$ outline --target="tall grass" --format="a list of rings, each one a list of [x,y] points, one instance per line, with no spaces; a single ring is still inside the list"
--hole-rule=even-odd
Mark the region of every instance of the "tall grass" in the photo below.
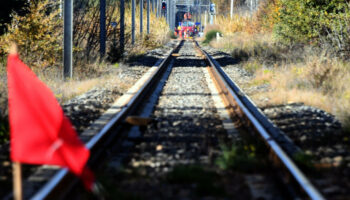
[[[225,37],[219,40],[215,40],[210,43],[213,47],[221,49],[231,54],[236,60],[240,61],[239,66],[244,68],[253,75],[253,78],[242,87],[245,88],[266,84],[270,86],[270,90],[257,93],[251,94],[253,99],[258,105],[263,106],[274,104],[283,104],[297,102],[302,102],[308,105],[320,108],[333,114],[340,120],[347,131],[350,132],[350,62],[339,57],[335,56],[330,56],[329,49],[310,44],[301,44],[295,43],[288,45],[281,43],[272,31],[274,25],[278,20],[280,13],[281,5],[279,0],[261,5],[260,9],[253,16],[245,15],[235,15],[232,19],[224,17],[218,17],[215,26],[220,28]]]
[[[223,39],[210,43],[215,47],[230,53],[235,58],[241,61],[239,65],[254,75],[252,80],[243,87],[256,86],[266,84],[270,85],[271,89],[267,92],[255,93],[251,96],[256,103],[261,106],[276,104],[284,104],[289,103],[302,102],[308,105],[320,108],[335,115],[343,124],[346,129],[350,131],[350,62],[342,60],[338,58],[331,58],[321,49],[316,48],[312,46],[285,46],[280,44],[274,40],[271,33],[265,33],[251,34],[242,32],[238,32],[231,35],[225,36]]]

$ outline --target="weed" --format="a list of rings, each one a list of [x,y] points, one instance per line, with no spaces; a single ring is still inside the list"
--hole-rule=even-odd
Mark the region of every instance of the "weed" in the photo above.
[[[216,38],[217,33],[222,34],[220,30],[212,30],[208,31],[205,35],[205,41],[204,39],[203,43],[209,44],[212,40]]]
[[[249,72],[253,74],[253,73],[257,71],[257,70],[262,68],[262,65],[259,63],[255,61],[253,62],[248,62],[244,64],[243,68]]]
[[[231,56],[234,58],[239,60],[240,61],[247,61],[250,56],[249,57],[249,52],[244,51],[246,50],[240,49],[233,49],[231,53]]]
[[[298,152],[293,155],[293,158],[298,165],[305,169],[310,171],[314,170],[313,161],[314,160],[313,156],[306,154],[302,152]]]
[[[215,184],[216,179],[220,178],[219,177],[216,173],[212,171],[206,170],[202,167],[195,165],[188,165],[190,166],[183,165],[179,165],[174,168],[167,176],[167,180],[171,183],[180,184],[196,184],[196,193],[200,196],[205,196],[209,195],[214,196],[224,196],[226,193],[224,189]]]
[[[178,37],[176,37],[174,32],[173,31],[169,31],[169,33],[168,33],[170,38],[172,39],[176,39]]]
[[[102,172],[103,173],[98,174],[98,181],[102,186],[103,190],[102,191],[102,196],[106,198],[107,199],[111,199],[130,200],[138,200],[142,199],[141,197],[134,193],[132,193],[126,192],[116,187],[116,183],[115,180],[117,180],[122,177],[119,177],[120,176],[124,176],[119,174],[118,177],[114,177],[116,176],[111,177],[109,173],[108,175]]]
[[[233,170],[245,172],[249,172],[254,171],[263,165],[260,161],[256,156],[256,149],[254,145],[246,145],[242,146],[238,145],[240,146],[232,146],[231,148],[225,147],[227,146],[222,146],[222,155],[216,160],[216,164],[222,169],[227,170]]]

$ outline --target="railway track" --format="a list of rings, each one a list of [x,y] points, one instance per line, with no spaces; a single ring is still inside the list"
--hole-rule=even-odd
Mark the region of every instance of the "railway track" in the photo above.
[[[197,43],[190,41],[181,41],[177,47],[163,60],[159,62],[125,95],[117,101],[107,113],[101,117],[98,123],[106,125],[95,128],[101,130],[97,132],[92,131],[84,132],[81,136],[92,153],[89,164],[99,172],[115,173],[121,169],[136,170],[142,178],[136,179],[128,174],[123,176],[128,178],[115,180],[120,190],[132,192],[137,190],[141,191],[146,199],[157,196],[161,198],[177,199],[184,197],[197,198],[199,188],[213,188],[223,192],[228,197],[245,199],[269,196],[258,191],[255,179],[263,180],[270,188],[275,186],[275,181],[268,178],[277,167],[283,175],[282,181],[287,187],[282,187],[286,192],[281,192],[271,189],[274,199],[284,199],[286,193],[292,191],[294,197],[317,199],[325,199],[305,176],[288,155],[298,150],[289,139],[278,131],[231,79],[227,76],[214,59],[199,47]],[[265,143],[273,164],[268,164],[273,170],[263,170],[249,175],[218,173],[213,164],[221,156],[222,144],[240,144],[244,138],[235,127],[238,124],[245,124],[249,131],[254,131]],[[76,187],[78,181],[64,169],[53,169],[49,167],[43,167],[42,171],[49,170],[51,178],[46,184],[30,194],[27,198],[38,199],[57,199],[70,197],[83,198],[81,190]],[[184,184],[187,188],[199,184],[191,189],[185,189],[178,185],[182,180],[177,180],[183,171],[187,175],[203,171],[207,174],[213,174],[222,181],[217,185],[222,186],[228,183],[236,187],[222,190],[212,185],[202,187],[200,183]],[[204,195],[215,195],[205,190]],[[205,178],[198,181],[211,180],[211,178]],[[192,194],[192,190],[196,190],[197,194]],[[164,176],[167,180],[164,187]],[[235,191],[232,195],[228,190]],[[175,191],[180,191],[177,195]]]

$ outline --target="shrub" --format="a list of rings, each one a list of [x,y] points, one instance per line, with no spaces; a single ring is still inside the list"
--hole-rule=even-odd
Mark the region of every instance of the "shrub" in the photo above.
[[[61,59],[62,55],[62,48],[61,44],[62,38],[62,25],[58,9],[51,9],[58,6],[58,4],[47,0],[43,1],[39,1],[36,3],[30,3],[28,15],[20,16],[14,13],[12,23],[8,25],[8,32],[0,38],[0,56],[4,56],[7,52],[10,41],[14,41],[18,44],[22,58],[26,63],[30,63],[30,66],[39,67],[45,67],[57,64],[57,61]]]
[[[221,31],[217,30],[211,30],[207,32],[205,36],[205,40],[202,42],[207,44],[209,43],[214,39],[216,38],[217,33],[220,33],[221,35]]]
[[[280,13],[281,5],[281,0],[267,0],[262,2],[261,3],[259,9],[256,14],[256,20],[259,23],[260,27],[257,27],[262,31],[272,32],[274,25],[278,22]]]
[[[348,12],[346,8],[348,4],[344,1],[332,0],[281,0],[281,8],[279,11],[279,18],[274,30],[276,34],[276,36],[286,43],[299,42],[303,43],[318,42],[320,36],[328,35],[329,30],[333,30],[332,29],[333,24],[337,18],[336,16],[341,16]],[[341,22],[341,24],[345,25],[345,22]]]
[[[320,42],[321,46],[331,54],[344,58],[348,58],[350,51],[350,5],[342,5],[344,12],[334,13],[324,13],[322,17],[323,19],[320,23],[321,28],[320,33]]]
[[[176,39],[177,37],[175,35],[174,31],[171,31],[170,29],[169,33],[168,33],[170,38],[172,39]]]

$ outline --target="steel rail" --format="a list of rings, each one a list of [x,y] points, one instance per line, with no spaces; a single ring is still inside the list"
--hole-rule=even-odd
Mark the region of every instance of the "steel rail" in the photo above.
[[[230,96],[234,98],[234,104],[233,106],[231,100],[226,100],[230,105],[231,108],[238,106],[242,112],[248,119],[268,145],[272,149],[274,153],[283,165],[287,168],[289,172],[294,178],[302,189],[308,196],[310,198],[314,200],[321,200],[325,199],[322,195],[313,185],[288,155],[281,147],[279,143],[276,140],[273,134],[277,134],[275,133],[271,134],[271,131],[276,131],[267,118],[244,93],[226,74],[221,68],[220,64],[207,53],[207,52],[200,48],[197,42],[195,42],[198,48],[207,59],[210,65],[210,69],[214,76],[215,80],[219,85],[222,84],[224,88],[220,88],[221,92],[226,96]],[[262,123],[262,118],[265,123]],[[270,124],[267,128],[268,122]]]
[[[127,116],[133,111],[147,94],[150,89],[155,85],[167,67],[170,61],[173,56],[172,54],[176,52],[182,45],[184,41],[181,41],[167,56],[161,63],[158,68],[150,77],[135,95],[131,99],[97,134],[86,143],[86,147],[91,151],[92,156],[95,150],[110,136],[110,132],[117,126],[122,124]],[[34,200],[49,199],[55,197],[54,193],[62,193],[62,191],[55,191],[63,188],[62,184],[68,182],[66,179],[73,177],[71,173],[66,169],[60,169],[39,191],[30,198]],[[73,182],[75,183],[70,183],[69,190],[77,181]],[[115,135],[111,137],[116,137]]]

